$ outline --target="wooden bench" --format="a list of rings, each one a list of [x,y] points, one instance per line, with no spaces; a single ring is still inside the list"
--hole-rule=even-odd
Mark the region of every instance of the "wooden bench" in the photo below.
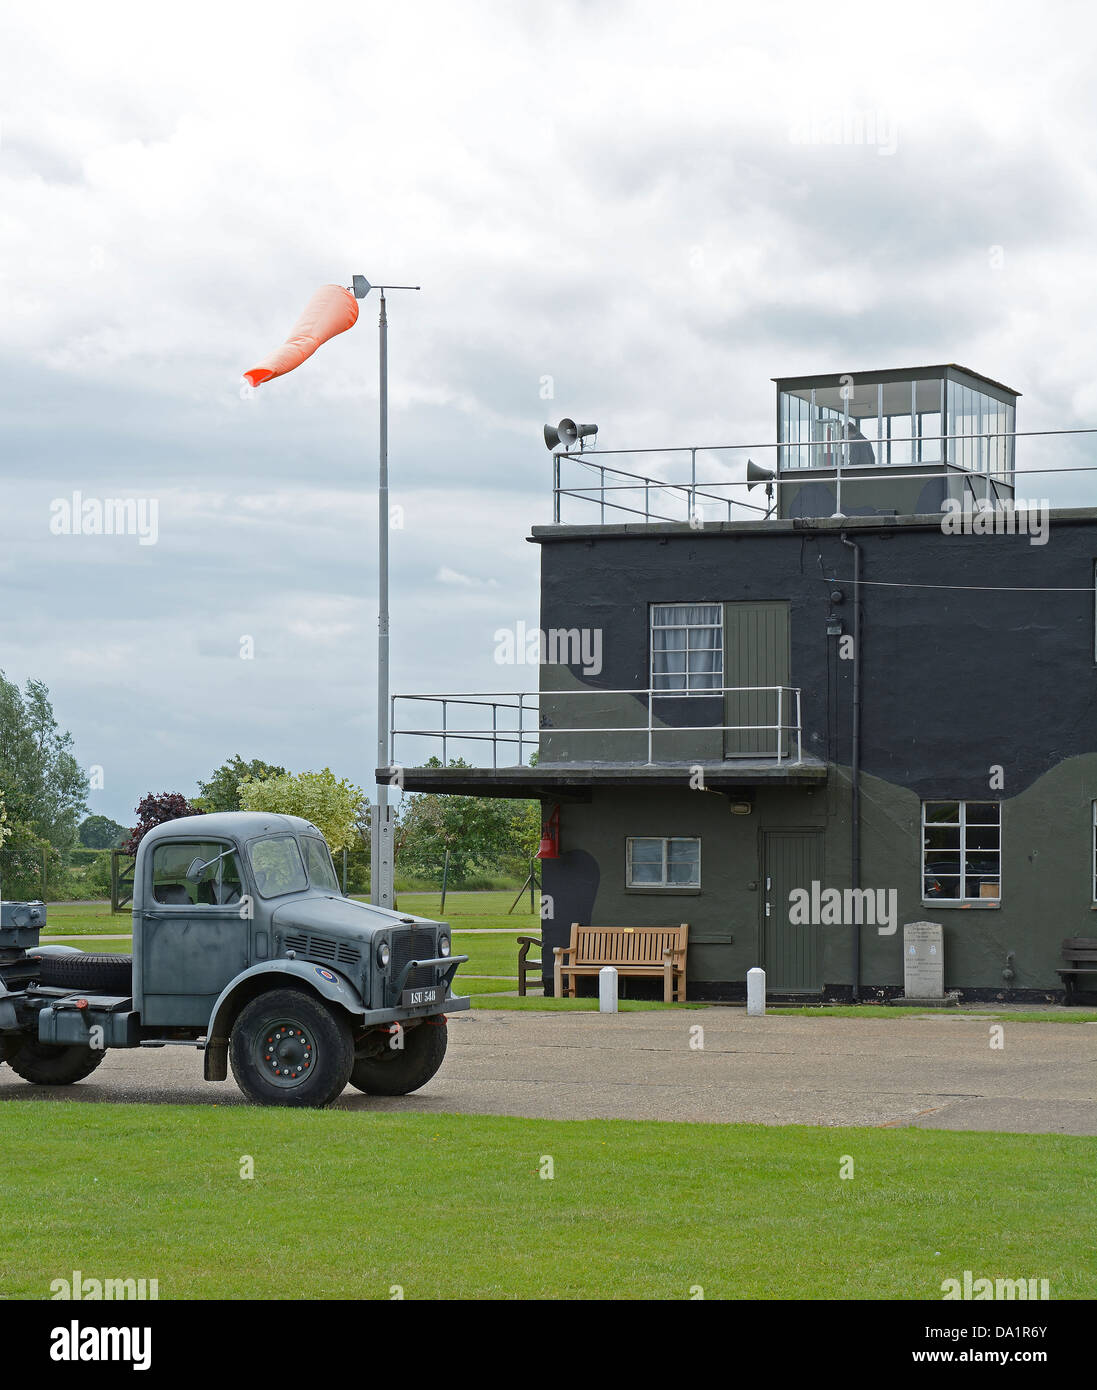
[[[1063,981],[1065,989],[1065,1001],[1068,1005],[1073,1003],[1076,977],[1087,974],[1097,974],[1097,937],[1075,937],[1064,939],[1062,943],[1062,956],[1067,963],[1066,967],[1057,971]]]
[[[554,948],[554,976],[556,997],[563,997],[566,977],[568,997],[575,997],[577,976],[596,976],[603,967],[612,966],[625,977],[663,978],[665,1002],[684,1002],[686,998],[686,968],[688,923],[673,927],[594,927],[573,923],[570,946]]]
[[[542,939],[530,936],[518,936],[519,949],[518,954],[518,996],[527,996],[527,980],[532,978],[533,982],[541,984],[543,993],[542,960],[538,959],[529,960],[528,954],[531,947],[542,948]]]

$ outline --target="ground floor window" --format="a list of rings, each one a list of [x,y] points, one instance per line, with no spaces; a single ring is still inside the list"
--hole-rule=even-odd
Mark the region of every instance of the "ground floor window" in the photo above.
[[[638,888],[681,887],[700,888],[700,839],[681,837],[665,838],[643,837],[629,837],[626,843],[626,886]]]
[[[1000,802],[933,801],[922,803],[923,895],[925,899],[957,902],[999,900],[1001,895],[1001,831]]]

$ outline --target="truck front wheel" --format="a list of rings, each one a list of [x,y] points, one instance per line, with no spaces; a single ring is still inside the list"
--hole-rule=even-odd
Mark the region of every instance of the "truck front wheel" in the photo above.
[[[23,1079],[31,1083],[41,1085],[68,1085],[82,1080],[98,1067],[105,1057],[105,1050],[79,1045],[53,1045],[27,1040],[7,1060],[13,1071]]]
[[[401,1047],[387,1047],[382,1051],[356,1060],[350,1079],[352,1085],[367,1094],[390,1096],[407,1094],[425,1085],[439,1070],[447,1050],[447,1026],[445,1022],[435,1023],[428,1020],[409,1030],[404,1030]]]
[[[354,1060],[353,1038],[349,1021],[313,995],[288,987],[262,994],[245,1006],[233,1026],[230,1039],[230,1062],[235,1080],[246,1096],[257,1104],[320,1108],[331,1103],[346,1087]]]

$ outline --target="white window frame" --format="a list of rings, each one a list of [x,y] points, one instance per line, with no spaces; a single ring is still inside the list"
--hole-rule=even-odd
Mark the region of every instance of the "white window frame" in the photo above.
[[[921,899],[924,904],[997,905],[1001,903],[1003,886],[1002,863],[1002,803],[989,798],[964,798],[936,797],[921,802]],[[927,876],[927,857],[958,852],[927,848],[926,829],[957,828],[950,823],[926,822],[926,806],[956,800],[958,809],[960,884],[962,891],[966,889],[968,876],[965,868],[969,852],[967,844],[967,808],[969,804],[992,804],[998,807],[998,850],[973,849],[974,854],[997,854],[998,870],[998,895],[994,898],[985,898],[980,896],[942,897],[927,898],[925,894],[925,880]],[[981,829],[989,828],[986,822],[975,822],[973,827]]]
[[[724,648],[725,632],[723,603],[703,600],[650,603],[649,608],[649,688],[660,696],[677,695],[684,697],[721,697],[724,680]],[[658,687],[656,683],[655,659],[656,653],[654,635],[656,631],[678,631],[686,633],[685,662],[686,670],[681,674],[685,682],[685,687]],[[705,674],[718,674],[719,679],[716,686],[690,687],[688,632],[713,630],[717,635],[718,646],[702,650],[716,650],[719,655],[719,671]],[[715,607],[719,618],[715,627],[708,624],[673,624],[655,623],[656,610],[678,607],[702,607]],[[660,673],[660,678],[669,678],[673,673]]]
[[[701,838],[697,836],[648,836],[638,835],[626,837],[625,887],[629,889],[640,890],[697,890],[701,888]],[[662,846],[661,879],[658,883],[639,883],[633,881],[633,844],[639,840],[659,842]],[[671,841],[685,841],[696,844],[697,848],[696,880],[688,883],[677,883],[668,881],[668,849]]]

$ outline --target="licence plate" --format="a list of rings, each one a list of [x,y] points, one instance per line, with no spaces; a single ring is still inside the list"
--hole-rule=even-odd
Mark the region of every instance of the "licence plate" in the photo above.
[[[445,998],[445,985],[438,984],[433,986],[403,990],[401,997],[401,1006],[408,1007],[427,1005],[442,1002]]]

